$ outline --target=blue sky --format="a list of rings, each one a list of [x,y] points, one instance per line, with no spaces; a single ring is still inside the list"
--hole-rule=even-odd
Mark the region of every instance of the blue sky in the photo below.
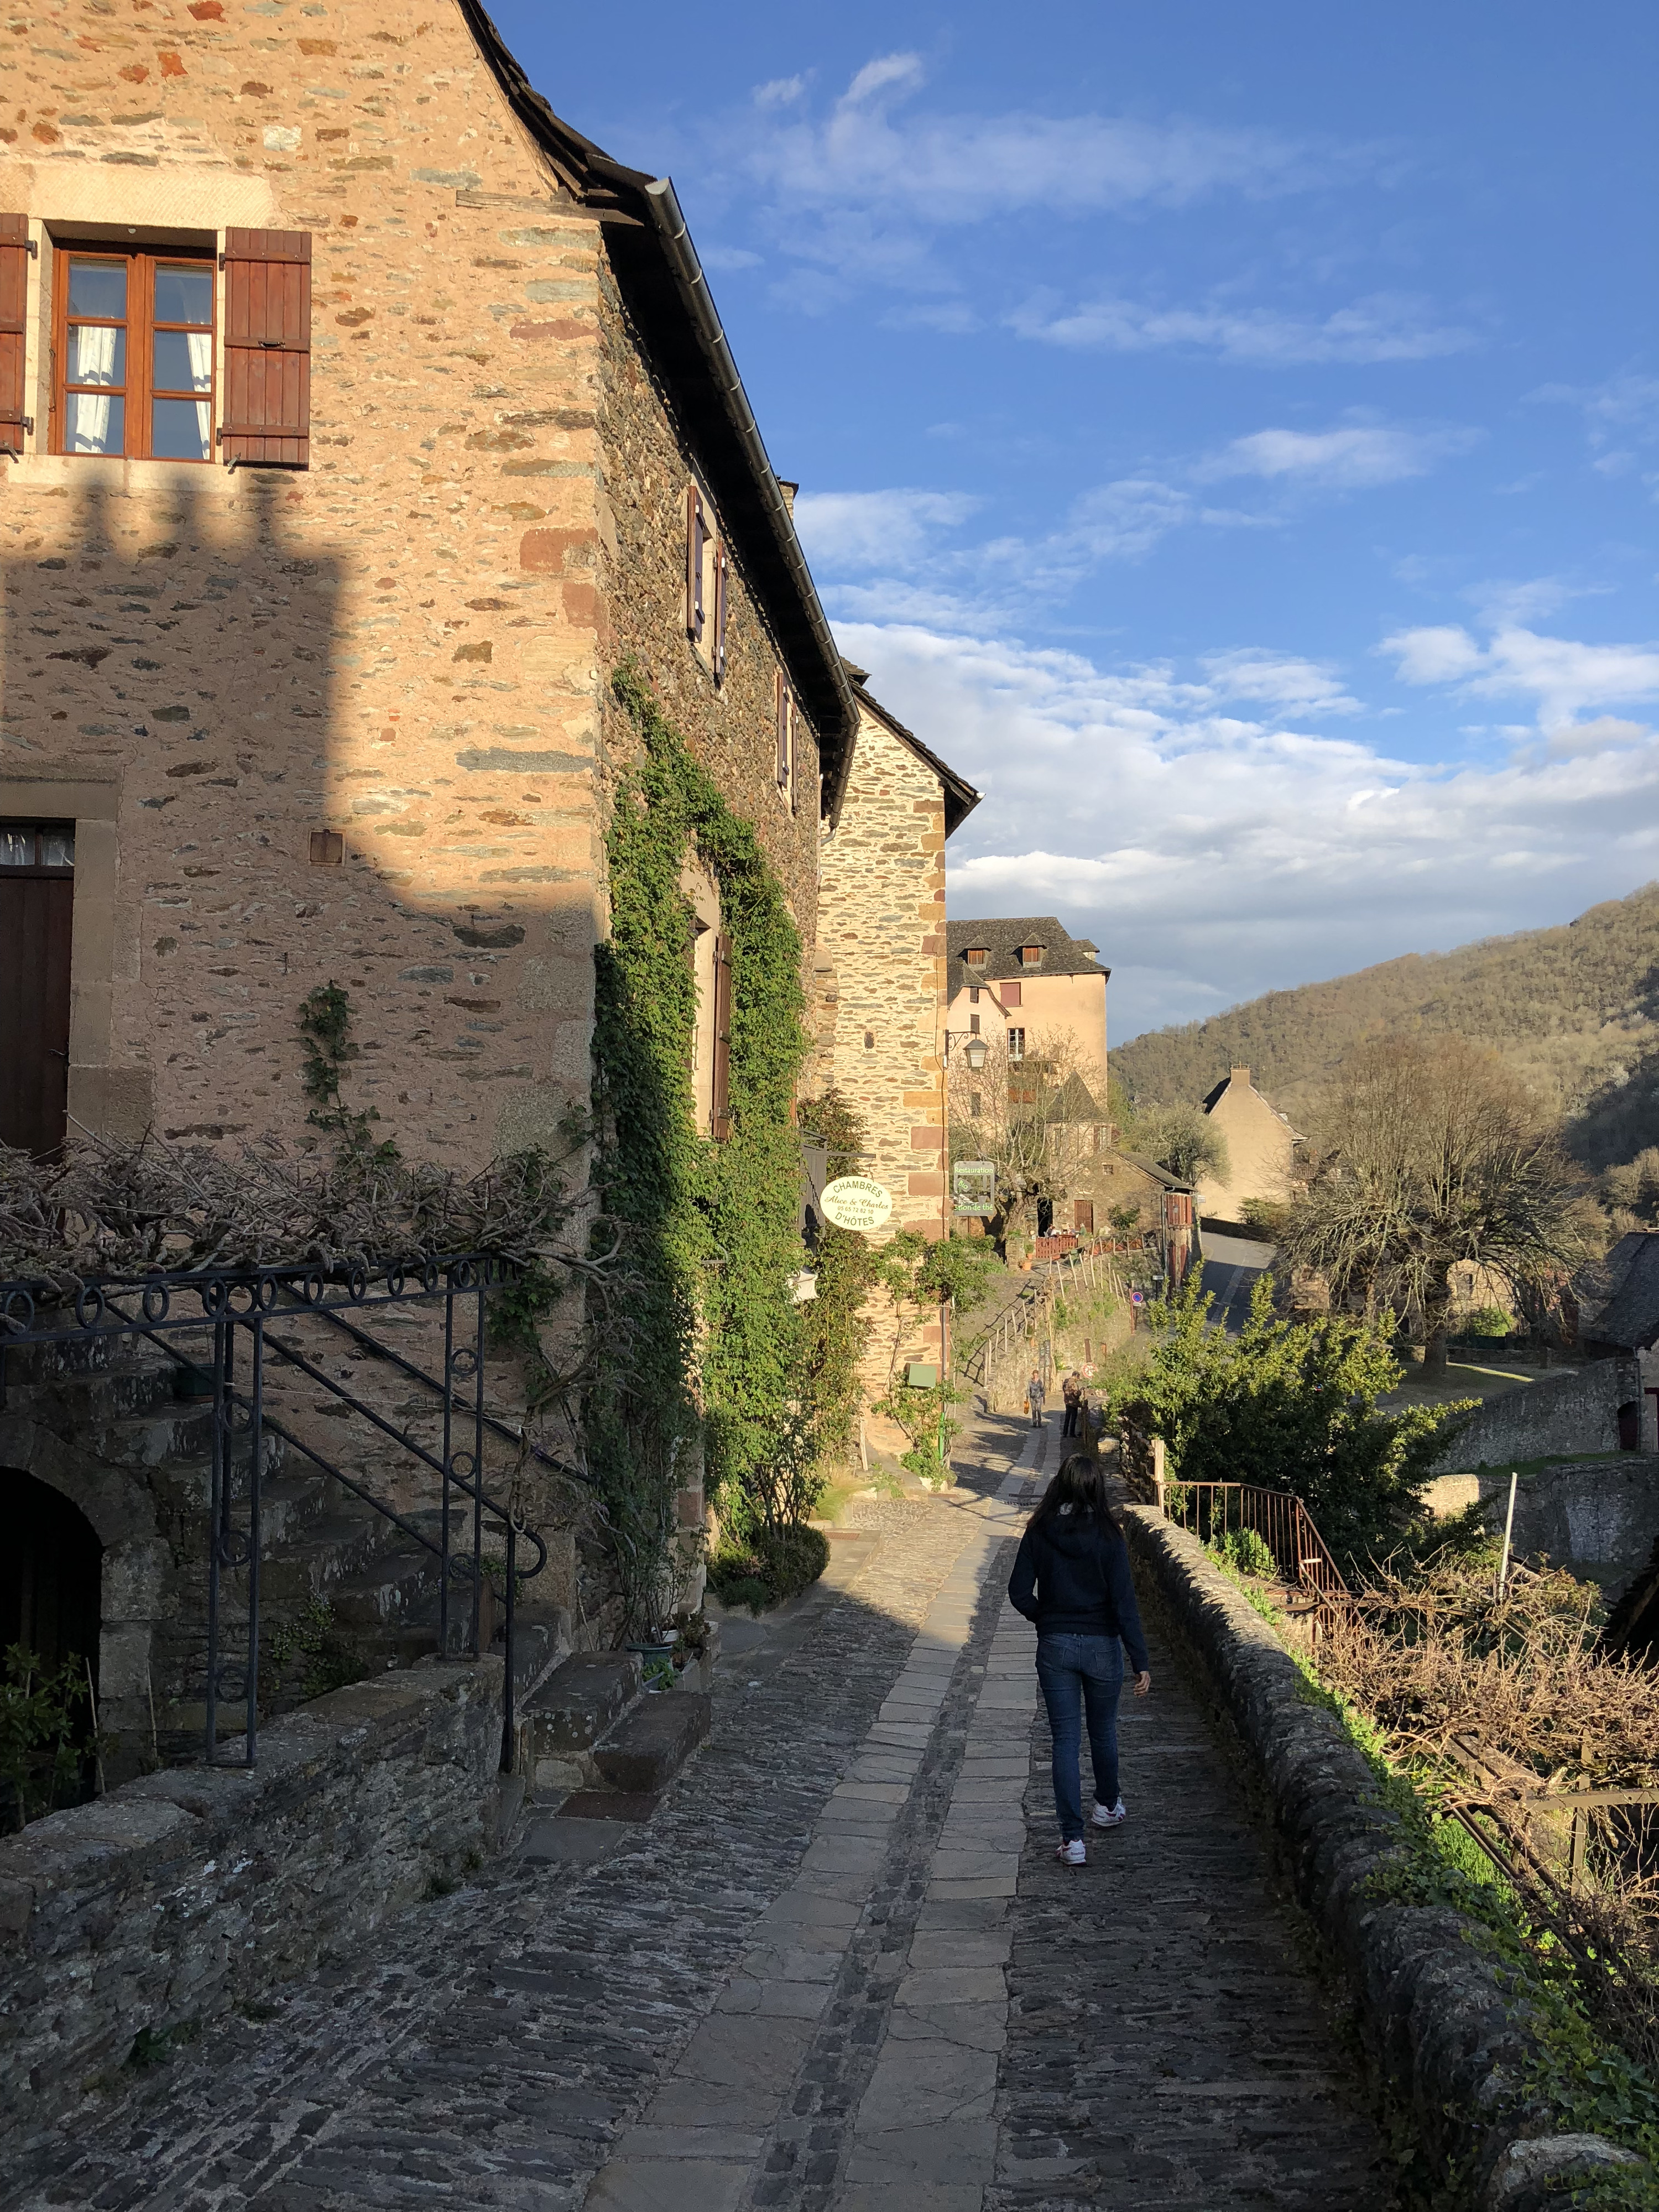
[[[775,464],[801,483],[800,532],[838,636],[890,707],[988,793],[951,847],[954,915],[1055,910],[1112,965],[1112,1035],[1210,1012],[1261,991],[1493,933],[1560,921],[1659,875],[1658,356],[1655,328],[1659,10],[1634,0],[1316,5],[870,6],[550,10],[515,1],[495,10],[504,34],[557,112],[622,160],[675,179]]]

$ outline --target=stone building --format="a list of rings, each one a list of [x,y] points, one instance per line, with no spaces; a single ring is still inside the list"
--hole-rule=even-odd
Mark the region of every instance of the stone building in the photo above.
[[[1290,1197],[1291,1173],[1301,1139],[1287,1120],[1254,1087],[1249,1066],[1237,1066],[1202,1100],[1203,1110],[1226,1142],[1228,1166],[1224,1177],[1205,1173],[1197,1187],[1202,1212],[1227,1221],[1241,1221],[1246,1200],[1279,1206]]]
[[[885,1184],[894,1201],[886,1236],[906,1228],[934,1238],[948,1233],[951,1218],[945,1149],[945,843],[981,796],[871,696],[866,671],[847,665],[860,712],[857,733],[838,815],[823,822],[818,894],[817,983],[819,1048],[814,1071],[820,1088],[833,1085],[858,1110],[868,1150],[860,1162],[831,1162],[830,1172],[859,1172]],[[879,1398],[897,1361],[939,1358],[939,1325],[935,1316],[920,1322],[899,1342],[884,1302],[872,1310],[861,1374],[867,1398]]]
[[[67,1128],[197,1142],[306,1134],[296,1017],[314,987],[337,980],[355,1016],[354,1098],[409,1158],[468,1171],[549,1137],[589,1095],[596,945],[608,927],[605,836],[613,793],[639,745],[610,677],[631,659],[732,809],[752,824],[811,955],[823,819],[835,819],[862,722],[670,184],[620,167],[551,113],[470,0],[414,17],[379,0],[301,10],[200,0],[118,15],[106,0],[73,1],[7,56],[10,118],[0,143],[0,550],[6,611],[0,726],[1,1139],[48,1152]],[[118,1726],[149,1692],[150,1626],[170,1604],[161,1510],[137,1440],[94,1464],[58,1401],[15,1388],[0,1432],[7,1485],[67,1497],[102,1550],[105,1704]],[[315,1571],[342,1588],[365,1570],[351,1547]]]
[[[952,1036],[1006,1035],[1010,1056],[1016,1059],[1042,1041],[1051,1048],[1063,1038],[1073,1060],[1072,1071],[1105,1097],[1107,1062],[1106,987],[1111,971],[1100,964],[1097,947],[1089,940],[1073,939],[1054,916],[952,921],[948,927],[947,1025]]]

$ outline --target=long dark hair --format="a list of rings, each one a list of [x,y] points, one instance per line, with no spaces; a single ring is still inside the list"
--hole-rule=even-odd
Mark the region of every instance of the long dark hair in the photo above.
[[[1055,1519],[1067,1509],[1092,1522],[1100,1534],[1121,1538],[1121,1528],[1111,1508],[1107,1491],[1104,1462],[1085,1454],[1073,1454],[1064,1460],[1031,1516],[1030,1527],[1036,1530]]]

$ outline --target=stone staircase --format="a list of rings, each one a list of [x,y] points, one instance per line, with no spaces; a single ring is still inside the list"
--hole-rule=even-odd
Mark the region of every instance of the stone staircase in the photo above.
[[[713,1702],[707,1691],[715,1655],[713,1647],[670,1688],[647,1689],[639,1654],[630,1651],[579,1654],[563,1659],[527,1698],[520,1721],[525,1744],[521,1759],[528,1805],[568,1818],[635,1821],[647,1820],[690,1754],[709,1733]]]
[[[112,1629],[148,1645],[143,1691],[107,1684],[106,1721],[125,1741],[113,1762],[124,1772],[140,1738],[167,1761],[198,1757],[205,1717],[209,1534],[213,1415],[210,1398],[187,1396],[191,1381],[175,1361],[142,1338],[65,1339],[63,1343],[12,1347],[6,1356],[5,1424],[20,1421],[60,1458],[77,1476],[62,1484],[100,1529],[152,1520],[153,1530],[137,1529],[131,1565],[113,1579],[131,1618],[111,1620],[112,1577],[106,1556],[104,1601],[106,1649]],[[263,1437],[260,1492],[261,1712],[289,1711],[319,1689],[415,1662],[439,1650],[439,1559],[270,1427]],[[569,1649],[568,1615],[520,1600],[515,1621],[515,1689],[525,1697]],[[221,1651],[227,1674],[239,1674],[247,1626],[247,1575],[234,1570],[221,1577]],[[232,1443],[233,1515],[238,1528],[246,1528],[250,1440],[240,1425]],[[471,1633],[471,1584],[452,1568],[450,1642],[458,1651]],[[422,1537],[438,1541],[440,1510],[428,1508],[403,1516]],[[451,1509],[451,1545],[470,1543],[471,1505]],[[487,1645],[497,1627],[495,1593],[486,1588],[482,1630]],[[234,1731],[237,1712],[223,1705],[222,1691],[222,1728]]]

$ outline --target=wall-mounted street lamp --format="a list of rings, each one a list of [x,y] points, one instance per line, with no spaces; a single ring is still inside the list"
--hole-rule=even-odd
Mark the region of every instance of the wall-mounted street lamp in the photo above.
[[[945,1033],[945,1053],[948,1060],[953,1041],[959,1039],[964,1040],[963,1047],[963,1055],[970,1070],[976,1073],[981,1072],[986,1065],[988,1047],[987,1039],[977,1032],[947,1030]]]

